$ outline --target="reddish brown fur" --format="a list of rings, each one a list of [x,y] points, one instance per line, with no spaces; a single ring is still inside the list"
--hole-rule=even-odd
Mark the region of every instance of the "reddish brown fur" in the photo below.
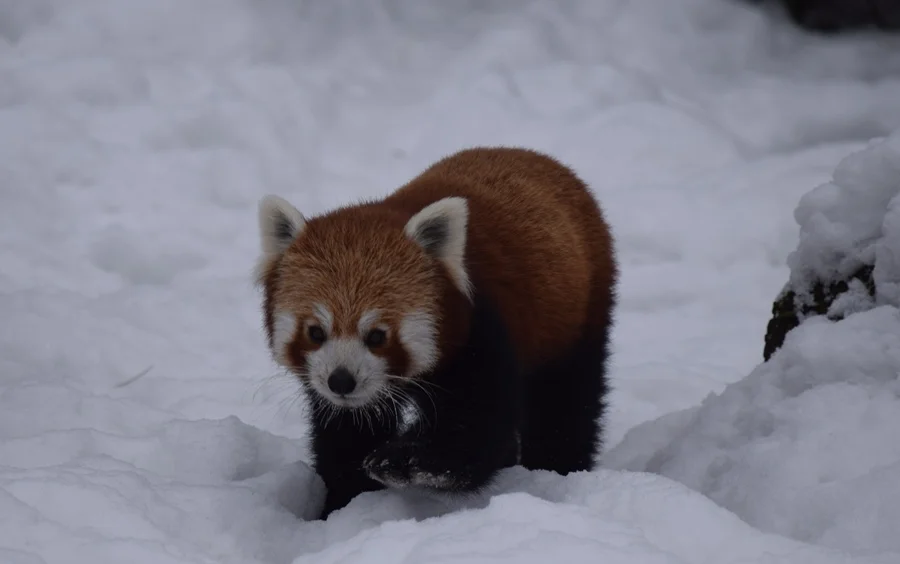
[[[521,359],[529,366],[546,359],[575,340],[586,323],[604,326],[608,323],[613,284],[617,275],[610,233],[597,204],[584,185],[572,172],[550,157],[526,149],[480,148],[464,150],[439,161],[384,200],[345,207],[312,219],[282,259],[263,271],[262,280],[265,290],[266,327],[271,338],[273,303],[289,305],[298,316],[312,315],[311,304],[319,301],[333,310],[338,334],[355,334],[358,317],[367,309],[380,308],[391,331],[383,353],[396,368],[409,362],[396,340],[401,315],[418,308],[443,317],[440,322],[442,352],[465,340],[468,318],[465,300],[443,269],[435,269],[422,250],[402,234],[405,223],[426,205],[449,196],[462,196],[468,200],[469,218],[465,263],[476,291],[486,293],[505,318]],[[299,333],[292,351],[295,363],[313,345]],[[591,294],[597,287],[610,288],[608,293]]]
[[[599,285],[611,289],[617,275],[610,233],[597,204],[583,183],[572,172],[550,157],[525,149],[477,148],[463,151],[437,162],[386,200],[383,205],[403,210],[406,218],[430,202],[452,195],[467,197],[469,204],[469,225],[466,262],[473,284],[497,305],[508,324],[522,359],[530,364],[546,358],[575,340],[585,322],[603,325],[607,323],[610,295],[595,298],[591,304],[591,290]]]

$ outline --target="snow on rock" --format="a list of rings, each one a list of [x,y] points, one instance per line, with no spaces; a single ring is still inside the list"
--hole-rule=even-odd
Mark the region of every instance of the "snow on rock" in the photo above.
[[[900,129],[890,137],[873,142],[871,146],[844,159],[836,169],[831,182],[823,184],[803,196],[795,211],[795,218],[800,227],[800,241],[797,249],[788,256],[787,262],[791,269],[790,277],[772,306],[772,317],[767,326],[763,353],[765,361],[780,347],[786,334],[810,315],[825,315],[834,321],[854,312],[864,311],[877,304],[900,304],[900,261],[898,257],[898,225],[900,216],[898,212],[900,185]]]
[[[897,296],[900,201],[900,132],[844,159],[836,169],[833,181],[815,188],[801,199],[795,214],[802,231],[798,248],[790,255],[791,287],[799,292],[815,281],[842,280],[863,265],[874,265],[876,290],[874,302],[863,287],[854,299],[853,286],[831,306],[843,308],[841,321],[833,321],[824,316],[809,317],[788,334],[780,350],[745,378],[706,398],[699,406],[635,427],[605,458],[605,463],[617,468],[654,472],[677,480],[706,495],[759,528],[814,543],[857,551],[900,551],[900,444],[894,435],[900,426],[900,303]]]
[[[900,195],[900,130],[887,138],[876,141],[870,146],[845,158],[836,169],[832,181],[816,188],[803,196],[794,214],[800,228],[799,247],[787,258],[791,270],[790,285],[800,292],[815,280],[825,281],[844,280],[863,265],[874,265],[875,303],[900,306]]]

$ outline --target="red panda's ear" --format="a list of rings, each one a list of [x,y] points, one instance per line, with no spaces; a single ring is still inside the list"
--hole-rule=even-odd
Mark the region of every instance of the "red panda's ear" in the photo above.
[[[413,216],[405,226],[405,234],[419,245],[430,255],[445,265],[458,288],[466,297],[471,297],[470,281],[465,263],[465,251],[467,239],[468,217],[468,204],[466,199],[461,197],[447,197],[428,205]]]
[[[258,215],[262,252],[266,254],[282,254],[303,229],[306,223],[304,216],[292,205],[284,199],[275,195],[268,195],[259,200]]]
[[[283,198],[273,195],[267,195],[260,200],[258,207],[258,223],[260,236],[261,254],[259,259],[258,270],[266,268],[271,261],[281,256],[294,240],[302,231],[306,223],[306,219],[296,208]]]

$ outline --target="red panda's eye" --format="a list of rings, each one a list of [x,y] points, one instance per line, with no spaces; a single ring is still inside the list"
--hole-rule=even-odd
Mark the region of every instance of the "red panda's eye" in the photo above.
[[[380,329],[373,329],[368,332],[365,338],[365,344],[370,347],[376,347],[381,345],[385,342],[386,338],[386,332]]]
[[[321,327],[317,326],[310,326],[308,329],[309,339],[315,343],[320,344],[326,340],[326,336],[324,332]]]

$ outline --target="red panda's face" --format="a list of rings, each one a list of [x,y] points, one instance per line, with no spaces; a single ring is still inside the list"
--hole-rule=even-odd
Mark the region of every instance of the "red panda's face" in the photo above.
[[[340,271],[330,269],[326,264],[339,259],[326,253],[320,259],[309,260],[309,249],[300,248],[286,255],[279,272],[279,285],[273,300],[273,349],[281,361],[322,397],[339,406],[358,407],[386,398],[391,385],[402,379],[415,378],[433,366],[437,356],[437,314],[433,287],[425,271],[401,283],[402,294],[391,292],[391,278],[401,265],[381,264],[380,270],[370,271],[362,254],[355,258],[356,266],[348,265]],[[318,242],[312,236],[305,242],[314,247]],[[339,254],[349,250],[341,246]]]
[[[296,374],[311,390],[338,407],[361,407],[390,404],[394,393],[403,383],[420,377],[438,363],[442,297],[449,272],[441,254],[453,241],[447,237],[458,236],[458,205],[433,210],[416,224],[393,224],[388,217],[348,210],[308,221],[283,200],[270,197],[261,204],[260,215],[264,252],[260,265],[260,277],[266,293],[268,338],[275,359]],[[466,281],[464,272],[449,273],[452,279]]]

